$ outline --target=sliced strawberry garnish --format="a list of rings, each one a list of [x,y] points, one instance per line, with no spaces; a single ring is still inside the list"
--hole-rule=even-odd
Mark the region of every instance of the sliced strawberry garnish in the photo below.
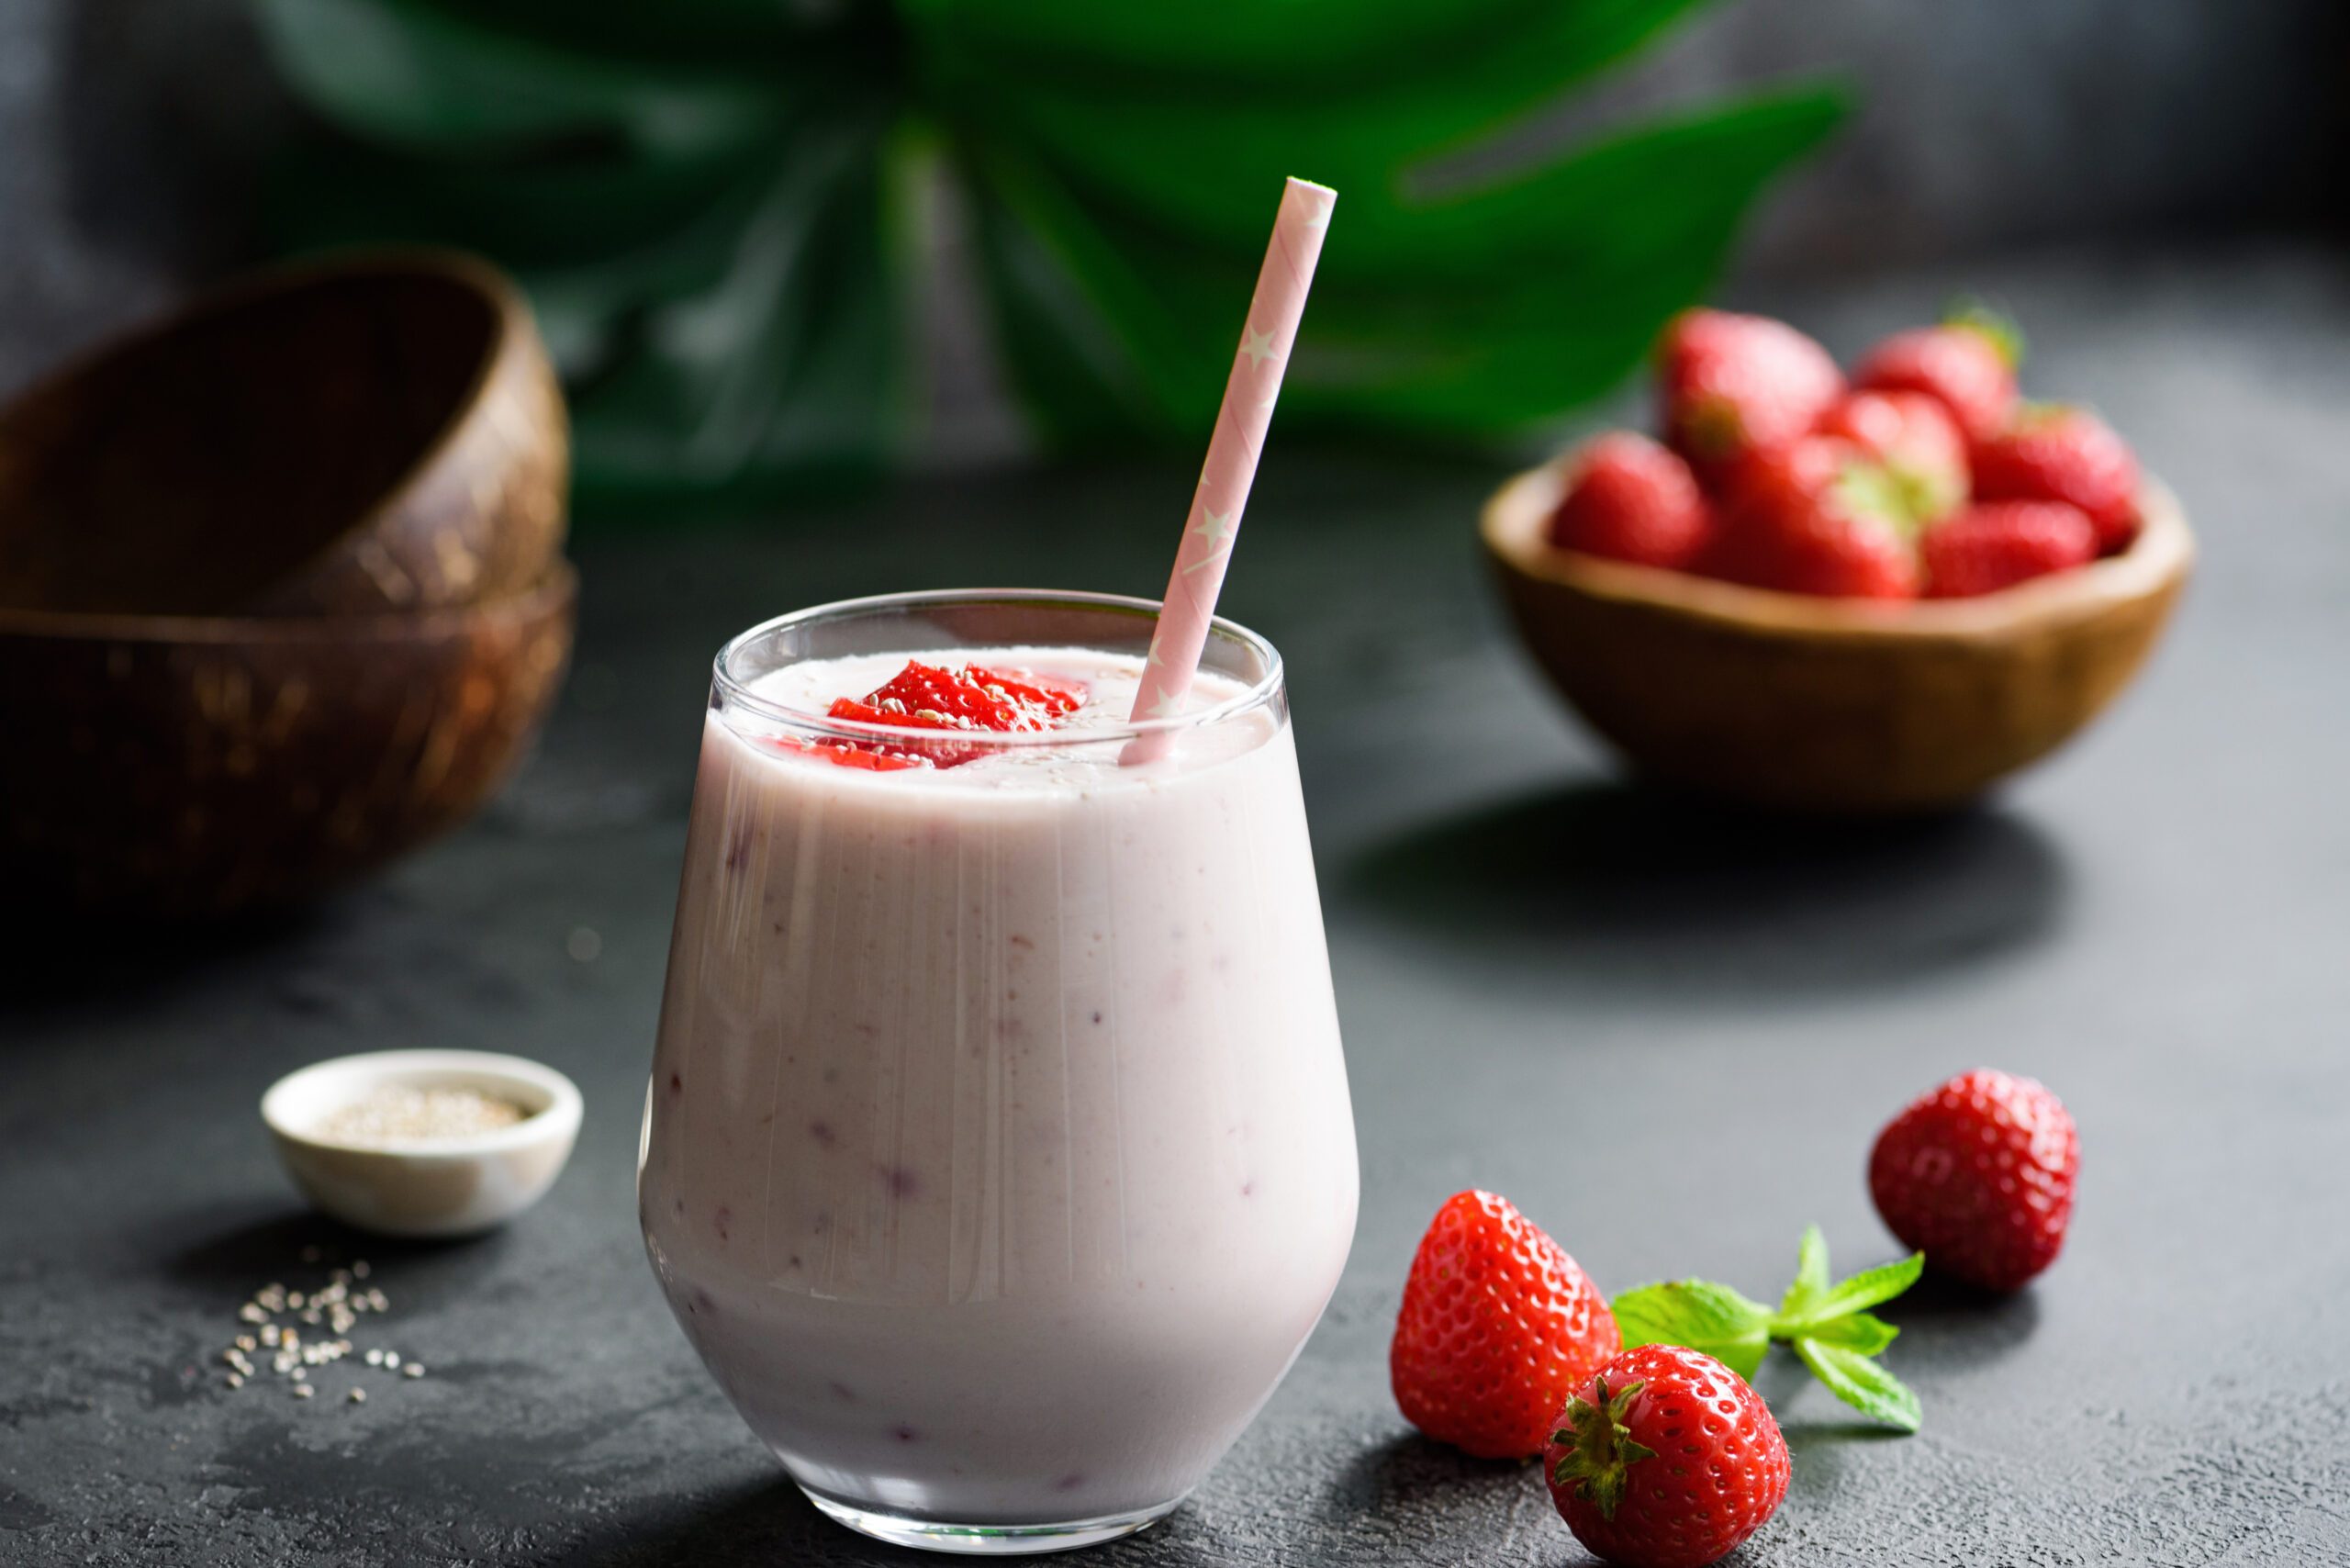
[[[953,671],[911,660],[902,671],[866,697],[865,701],[894,716],[881,721],[924,728],[974,729],[1006,732],[1044,727],[1040,722],[1032,722],[1010,698],[992,693],[964,671]],[[845,717],[839,703],[834,704],[834,716]]]
[[[1025,670],[1014,671],[968,666],[962,674],[1025,706],[1040,709],[1052,717],[1064,717],[1078,711],[1087,700],[1090,689],[1085,683],[1067,677],[1046,678]]]
[[[931,766],[928,758],[899,751],[876,748],[867,749],[850,742],[811,743],[778,739],[772,743],[780,748],[822,757],[839,766],[878,772],[891,771]]]
[[[1049,683],[1027,672],[1004,672],[969,666],[956,671],[911,660],[903,670],[863,699],[839,698],[828,708],[828,717],[898,728],[960,732],[1033,733],[1049,729],[1082,705],[1088,693],[1084,684],[1059,678]],[[918,766],[952,767],[975,759],[979,748],[946,743],[882,741],[878,739],[799,747],[843,765],[884,770]]]

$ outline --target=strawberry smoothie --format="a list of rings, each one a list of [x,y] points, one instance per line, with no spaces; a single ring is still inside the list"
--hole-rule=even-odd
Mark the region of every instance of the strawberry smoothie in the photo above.
[[[1235,1440],[1298,1353],[1336,1285],[1355,1226],[1357,1173],[1351,1116],[1285,696],[1270,646],[1223,623],[1163,756],[1122,767],[1147,623],[1131,601],[1000,595],[918,596],[790,616],[729,646],[704,734],[641,1158],[640,1213],[654,1269],[683,1328],[727,1395],[820,1506],[858,1529],[913,1544],[978,1551],[1042,1551],[1125,1534],[1171,1509]],[[1073,703],[1025,734],[957,733],[951,747],[890,745],[822,718],[834,702],[883,692],[908,663],[1019,672]],[[1094,645],[1020,645],[1019,631],[1040,626]]]

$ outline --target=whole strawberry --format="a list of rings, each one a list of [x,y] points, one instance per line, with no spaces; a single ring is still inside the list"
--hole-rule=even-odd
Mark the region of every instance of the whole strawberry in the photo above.
[[[1942,401],[1920,392],[1860,391],[1841,399],[1822,420],[1818,433],[1848,439],[1880,461],[1897,484],[1905,510],[1917,522],[1929,523],[1955,512],[1964,505],[1971,487],[1965,438]]]
[[[1879,342],[1858,364],[1852,381],[1861,389],[1922,393],[1940,400],[1971,439],[1986,438],[2007,425],[2018,403],[2016,372],[2021,349],[2012,326],[1985,313],[1966,313],[1944,324],[1897,332]]]
[[[2062,405],[2037,405],[2025,408],[2007,427],[1975,442],[1972,453],[1976,500],[2038,499],[2064,501],[2079,508],[2098,529],[2099,553],[2109,554],[2128,546],[2139,527],[2137,504],[2142,475],[2132,452],[2110,428],[2087,409]]]
[[[1756,454],[1741,468],[1736,493],[1725,508],[1714,544],[1697,562],[1695,570],[1725,579],[1786,592],[1835,597],[1907,599],[1917,593],[1918,574],[1909,522],[1897,481],[1865,451],[1847,440],[1813,436],[1779,451]]]
[[[1762,1400],[1738,1374],[1709,1355],[1677,1346],[1651,1343],[1613,1359],[1562,1411],[1543,1463],[1554,1505],[1576,1538],[1597,1557],[1627,1568],[1703,1568],[1731,1552],[1773,1516],[1787,1491],[1791,1462],[1779,1428]]]
[[[1684,568],[1707,543],[1712,530],[1711,512],[1686,462],[1649,437],[1629,431],[1612,431],[1589,442],[1572,461],[1566,492],[1550,524],[1550,541],[1559,548],[1666,568]]]
[[[1438,1211],[1419,1246],[1406,1283],[1391,1352],[1391,1378],[1402,1414],[1427,1435],[1483,1458],[1525,1458],[1543,1449],[1562,1399],[1620,1348],[1620,1335],[1605,1298],[1569,1255],[1505,1198],[1473,1189],[1454,1195]]]
[[[1843,377],[1825,348],[1790,325],[1767,318],[1697,308],[1684,311],[1669,323],[1660,342],[1658,372],[1664,438],[1710,487],[1723,484],[1749,454],[1784,446],[1807,434],[1844,389]]]
[[[1990,593],[2036,577],[2086,564],[2097,556],[2097,532],[2085,514],[2066,503],[2042,501],[1997,501],[1979,504],[1927,530],[1920,543],[1927,597],[1961,598]]]
[[[1889,1228],[1907,1245],[1924,1253],[1930,1268],[1991,1290],[2016,1290],[2049,1266],[2062,1248],[2072,1208],[2078,1159],[2077,1134],[2072,1117],[2053,1093],[2033,1081],[1986,1069],[1954,1077],[1909,1105],[1879,1134],[1869,1162],[1869,1183],[1875,1205]]]

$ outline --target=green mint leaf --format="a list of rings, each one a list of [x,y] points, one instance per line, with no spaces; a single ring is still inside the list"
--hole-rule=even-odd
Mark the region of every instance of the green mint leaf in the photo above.
[[[1882,1352],[1898,1334],[1898,1327],[1863,1311],[1849,1314],[1806,1329],[1802,1337],[1849,1350],[1863,1356],[1875,1356]]]
[[[1707,1281],[1692,1280],[1641,1286],[1617,1297],[1612,1305],[1627,1349],[1651,1343],[1680,1345],[1713,1356],[1744,1378],[1753,1377],[1769,1345],[1774,1318],[1769,1309],[1727,1286]]]
[[[1917,1432],[1921,1423],[1921,1410],[1916,1395],[1878,1362],[1863,1354],[1808,1336],[1794,1339],[1794,1350],[1821,1382],[1840,1399],[1871,1417],[1908,1432]]]
[[[1779,1327],[1784,1337],[1803,1334],[1832,1319],[1886,1302],[1903,1293],[1921,1276],[1924,1263],[1923,1254],[1918,1252],[1903,1260],[1872,1268],[1852,1275],[1810,1303],[1798,1316],[1782,1313]]]
[[[1779,1305],[1778,1315],[1782,1320],[1795,1320],[1830,1290],[1829,1254],[1822,1232],[1817,1225],[1807,1226],[1800,1241],[1796,1273]]]

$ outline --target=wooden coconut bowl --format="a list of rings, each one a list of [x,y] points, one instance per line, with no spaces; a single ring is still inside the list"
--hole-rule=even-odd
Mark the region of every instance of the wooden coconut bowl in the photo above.
[[[0,610],[0,709],[9,727],[0,756],[0,875],[15,897],[114,913],[181,917],[294,900],[353,876],[453,826],[483,804],[518,763],[556,694],[569,653],[576,588],[573,569],[557,562],[535,586],[478,605],[406,616],[215,619],[74,615]]]
[[[554,377],[524,301],[494,268],[452,252],[388,250],[330,258],[248,278],[66,365],[0,409],[0,608],[113,615],[361,616],[497,600],[539,584],[558,554],[565,526],[568,435]]]
[[[2183,512],[2165,488],[2149,487],[2139,539],[2117,556],[1978,599],[1888,603],[1788,595],[1561,551],[1546,543],[1545,525],[1560,497],[1564,468],[1556,463],[1511,479],[1486,504],[1481,533],[1520,636],[1570,704],[1639,769],[1663,781],[1769,807],[1823,812],[1894,813],[1953,807],[2053,750],[2090,721],[2133,676],[2157,637],[2188,574],[2194,548]]]

